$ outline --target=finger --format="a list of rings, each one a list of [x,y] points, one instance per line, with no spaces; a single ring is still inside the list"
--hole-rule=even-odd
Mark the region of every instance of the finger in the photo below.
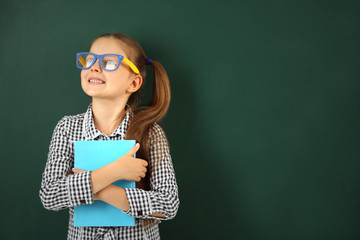
[[[65,176],[69,177],[73,175],[74,174],[68,174]]]
[[[80,169],[72,168],[72,171],[77,174],[80,173],[85,172],[85,170]]]
[[[130,156],[131,157],[139,150],[140,146],[140,145],[138,142],[133,148],[128,151],[126,155]]]
[[[147,167],[148,166],[148,162],[145,160],[140,158],[136,158],[137,162],[140,166]]]

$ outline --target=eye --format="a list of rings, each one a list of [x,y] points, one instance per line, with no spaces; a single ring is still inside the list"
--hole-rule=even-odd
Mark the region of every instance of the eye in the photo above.
[[[91,65],[93,61],[93,57],[88,57],[86,60],[86,67],[92,66]]]
[[[113,61],[109,61],[111,60],[107,61],[104,61],[105,69],[110,70],[112,70],[116,68],[117,66],[117,62]]]
[[[102,65],[105,69],[109,70],[113,70],[116,69],[119,61],[118,57],[113,55],[105,55],[102,59]]]

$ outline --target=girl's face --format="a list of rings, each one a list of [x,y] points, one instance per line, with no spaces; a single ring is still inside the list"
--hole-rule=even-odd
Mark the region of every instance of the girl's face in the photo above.
[[[133,90],[134,79],[140,77],[140,76],[133,73],[126,63],[123,60],[117,70],[113,71],[108,71],[101,69],[98,59],[95,64],[91,68],[81,71],[81,84],[83,89],[86,94],[94,98],[105,98],[111,100],[127,100]],[[90,52],[99,55],[112,53],[128,57],[124,51],[122,42],[116,39],[103,37],[96,40],[91,47]]]

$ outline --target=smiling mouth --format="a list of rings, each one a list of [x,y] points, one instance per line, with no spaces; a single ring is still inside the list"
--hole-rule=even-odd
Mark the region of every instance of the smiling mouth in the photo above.
[[[97,79],[89,79],[88,82],[94,84],[104,84],[105,82],[101,80]]]

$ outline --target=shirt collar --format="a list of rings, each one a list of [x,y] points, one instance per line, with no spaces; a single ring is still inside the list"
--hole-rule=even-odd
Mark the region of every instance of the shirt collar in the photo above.
[[[92,140],[96,138],[100,135],[105,135],[97,129],[96,128],[94,124],[92,110],[92,104],[90,104],[84,116],[83,126],[82,127],[83,135],[85,138],[85,140]],[[120,135],[122,140],[123,139],[124,139],[126,131],[130,121],[132,114],[131,110],[127,105],[127,109],[126,114],[122,122],[121,123],[109,136],[110,137],[118,135]]]

